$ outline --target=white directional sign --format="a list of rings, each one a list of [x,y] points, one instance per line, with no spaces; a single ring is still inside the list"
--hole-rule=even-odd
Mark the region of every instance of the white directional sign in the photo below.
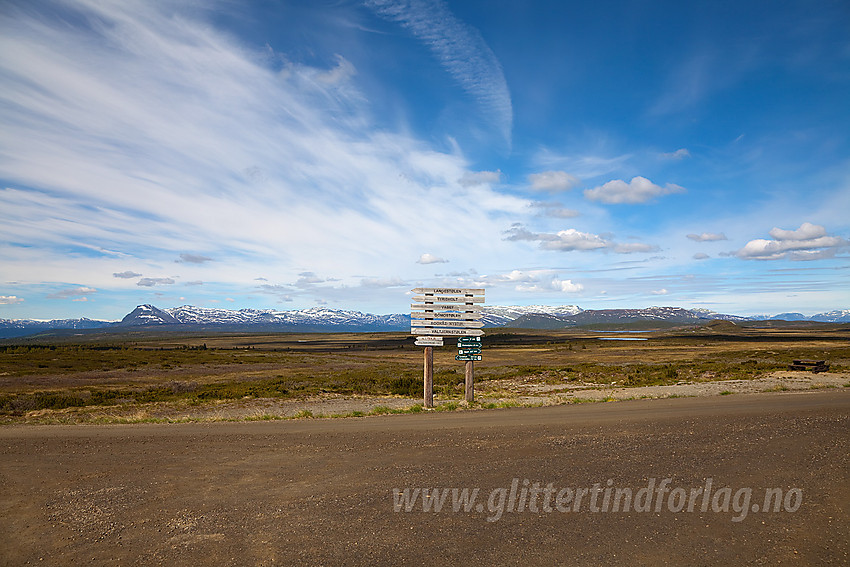
[[[444,312],[439,313],[429,312],[411,312],[411,318],[416,319],[440,319],[463,320],[467,320],[471,321],[475,320],[479,320],[483,317],[482,313]]]
[[[444,345],[443,341],[443,337],[421,336],[416,338],[415,344],[418,346],[440,346],[440,347]]]
[[[411,329],[411,334],[418,335],[431,335],[480,336],[484,335],[484,331],[480,329],[450,328],[437,328],[415,327]]]
[[[412,290],[413,293],[422,294],[449,295],[485,295],[485,289],[481,288],[468,289],[462,288],[416,288]]]
[[[454,320],[448,321],[428,319],[418,320],[420,319],[411,319],[411,326],[420,327],[440,327],[481,328],[485,324],[481,321],[472,321]]]
[[[412,300],[417,303],[411,303],[411,333],[415,335],[438,336],[480,336],[485,334],[479,329],[484,326],[483,317],[484,289],[480,288],[414,288]]]
[[[456,304],[448,305],[426,304],[411,304],[411,309],[432,311],[440,313],[445,312],[477,312],[483,310],[483,306],[479,305],[468,305]]]
[[[485,301],[484,297],[474,296],[426,296],[416,295],[411,298],[415,301],[456,304],[473,303],[484,303]]]

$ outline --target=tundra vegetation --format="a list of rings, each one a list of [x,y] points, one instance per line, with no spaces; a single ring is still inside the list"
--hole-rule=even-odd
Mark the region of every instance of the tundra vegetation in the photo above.
[[[121,334],[92,332],[67,336],[58,335],[5,341],[0,347],[0,423],[24,422],[54,412],[69,412],[95,407],[144,407],[151,404],[198,406],[229,400],[304,399],[325,396],[354,396],[422,398],[422,348],[413,345],[413,338],[403,333],[273,334],[202,334],[180,336],[151,332]],[[728,380],[750,380],[786,368],[793,359],[828,360],[834,373],[850,369],[850,325],[824,325],[817,328],[741,328],[719,332],[711,327],[678,329],[632,334],[578,330],[557,331],[490,329],[484,339],[484,361],[475,364],[476,390],[482,393],[481,407],[508,407],[516,403],[487,401],[486,394],[512,381],[524,384],[633,387]],[[444,347],[435,349],[434,391],[444,410],[458,408],[463,397],[464,366],[454,360],[456,349],[448,338]],[[397,413],[399,409],[380,404],[368,414]],[[609,340],[640,337],[648,340]],[[312,417],[308,409],[299,417]],[[260,413],[255,419],[271,418]]]

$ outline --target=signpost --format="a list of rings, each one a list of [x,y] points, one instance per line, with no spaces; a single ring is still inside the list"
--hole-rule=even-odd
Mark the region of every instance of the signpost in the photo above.
[[[481,288],[416,288],[411,291],[415,294],[412,298],[416,303],[411,303],[411,334],[417,337],[416,344],[424,347],[424,407],[429,408],[433,407],[433,346],[443,346],[443,336],[457,336],[459,350],[456,360],[465,362],[465,400],[470,403],[474,400],[474,361],[482,361],[481,337],[484,333],[481,329],[484,325],[482,317],[485,290]]]

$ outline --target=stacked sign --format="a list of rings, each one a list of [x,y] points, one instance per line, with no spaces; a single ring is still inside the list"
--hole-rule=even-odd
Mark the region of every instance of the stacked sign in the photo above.
[[[418,336],[415,344],[425,346],[443,346],[442,336],[479,337],[485,333],[480,329],[485,324],[481,321],[484,298],[484,289],[442,288],[417,288],[413,290],[415,303],[411,304],[411,333]]]

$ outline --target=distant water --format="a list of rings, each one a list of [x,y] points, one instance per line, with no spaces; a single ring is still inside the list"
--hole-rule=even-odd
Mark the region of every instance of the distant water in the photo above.
[[[599,340],[620,341],[644,341],[648,340],[647,338],[629,337],[595,337]]]

